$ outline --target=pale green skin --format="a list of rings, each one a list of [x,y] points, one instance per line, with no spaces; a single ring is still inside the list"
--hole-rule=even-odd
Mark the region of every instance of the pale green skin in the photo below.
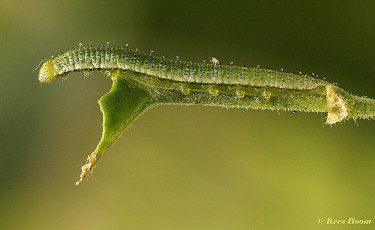
[[[47,76],[42,66],[39,78],[42,82],[51,80],[75,71],[100,70],[112,78],[113,82],[111,91],[98,100],[103,114],[103,131],[101,140],[94,151],[88,158],[86,163],[83,167],[79,184],[92,169],[97,160],[131,123],[149,107],[160,104],[181,104],[190,105],[194,104],[225,107],[230,108],[246,108],[314,112],[328,112],[327,123],[331,124],[351,118],[355,119],[360,118],[374,119],[375,115],[375,101],[372,99],[354,96],[335,86],[325,81],[311,77],[254,68],[250,68],[226,66],[217,66],[213,64],[200,64],[181,62],[139,53],[138,57],[142,57],[141,62],[135,58],[128,65],[113,64],[121,62],[121,55],[125,58],[129,53],[133,55],[135,51],[124,49],[121,52],[117,49],[100,48],[101,52],[94,52],[93,48],[70,51],[49,61],[55,66],[54,76]],[[173,67],[169,66],[159,66],[157,70],[150,71],[152,65],[158,63],[161,59],[168,63],[172,63]],[[186,65],[200,67],[205,71],[186,74]],[[58,66],[64,58],[69,56],[76,59],[71,62],[65,62],[72,66],[62,68]],[[86,58],[94,54],[102,55],[101,59],[108,64],[100,66],[100,61]],[[219,81],[216,77],[218,68],[226,73],[221,75]],[[288,79],[292,83],[280,85],[280,79]],[[241,82],[238,78],[238,74],[243,71],[247,71],[247,75],[243,74]],[[261,79],[269,78],[266,82]],[[235,69],[235,73],[228,71]]]

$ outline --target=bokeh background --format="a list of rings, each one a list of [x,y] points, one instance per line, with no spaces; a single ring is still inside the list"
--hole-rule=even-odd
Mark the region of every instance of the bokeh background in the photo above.
[[[73,74],[65,81],[57,80],[42,86],[37,79],[37,72],[32,72],[41,60],[65,51],[82,43],[125,45],[147,52],[152,49],[156,54],[201,62],[215,56],[223,65],[231,62],[292,72],[315,73],[357,95],[366,95],[375,99],[375,1],[369,1],[176,1],[168,0],[128,1],[40,1],[0,0],[0,7],[0,158],[0,229],[163,229],[240,229],[343,229],[347,227],[316,224],[318,218],[346,219],[351,217],[359,219],[372,219],[372,226],[354,226],[353,229],[373,228],[375,223],[375,135],[375,121],[350,121],[330,127],[324,124],[326,114],[318,114],[228,109],[198,106],[161,106],[145,112],[100,160],[93,174],[80,187],[74,185],[79,175],[81,165],[100,139],[102,119],[97,100],[110,89],[111,81],[98,72],[84,79],[82,74]]]

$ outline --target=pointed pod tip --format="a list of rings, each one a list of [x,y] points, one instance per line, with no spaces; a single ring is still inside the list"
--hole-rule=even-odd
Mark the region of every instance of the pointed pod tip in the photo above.
[[[87,176],[92,170],[94,166],[95,165],[98,158],[99,158],[95,153],[91,153],[88,157],[85,164],[81,167],[81,172],[79,181],[76,182],[76,185],[79,185]]]

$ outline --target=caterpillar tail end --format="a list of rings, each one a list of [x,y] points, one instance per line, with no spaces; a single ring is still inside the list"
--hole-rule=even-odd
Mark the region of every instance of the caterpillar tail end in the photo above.
[[[94,166],[99,157],[94,153],[91,153],[88,157],[85,164],[81,167],[81,171],[80,178],[76,183],[76,185],[79,185],[87,176],[90,172],[92,172]]]

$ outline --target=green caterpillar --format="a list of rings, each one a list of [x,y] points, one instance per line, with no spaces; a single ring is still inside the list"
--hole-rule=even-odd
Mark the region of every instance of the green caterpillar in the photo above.
[[[184,104],[189,105],[196,104],[234,108],[247,108],[315,112],[328,112],[327,123],[332,124],[351,118],[355,119],[360,118],[371,119],[375,118],[375,103],[373,99],[351,95],[335,85],[321,79],[300,74],[294,74],[258,68],[241,67],[230,65],[219,65],[217,58],[212,58],[210,63],[200,63],[188,62],[156,56],[152,52],[148,54],[127,48],[105,47],[83,47],[78,48],[55,57],[45,60],[39,72],[39,81],[44,83],[60,77],[66,77],[69,73],[78,71],[86,73],[95,70],[102,71],[113,79],[113,85],[111,91],[99,100],[101,110],[103,114],[103,132],[101,140],[95,150],[89,156],[86,163],[82,168],[82,172],[78,184],[84,179],[107,148],[116,140],[123,130],[127,127],[144,111],[154,105],[161,104]]]
[[[219,65],[215,62],[211,64],[180,61],[178,59],[174,60],[156,56],[151,53],[147,54],[126,48],[108,47],[85,47],[69,51],[52,59],[47,60],[43,65],[40,71],[39,78],[40,82],[48,82],[51,80],[74,71],[91,70],[111,70],[115,69],[128,70],[163,79],[179,82],[214,84],[239,85],[258,87],[273,87],[283,89],[308,90],[313,89],[319,86],[324,86],[328,84],[326,81],[305,75],[298,75],[263,69],[225,65]]]

